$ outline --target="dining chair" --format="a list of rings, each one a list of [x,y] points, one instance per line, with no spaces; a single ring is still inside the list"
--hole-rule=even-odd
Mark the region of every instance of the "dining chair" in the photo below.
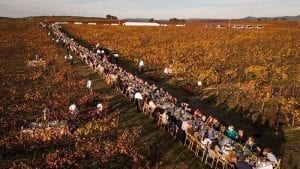
[[[278,162],[275,164],[274,169],[280,169],[281,163],[281,159],[278,159]]]
[[[202,161],[204,160],[204,156],[207,150],[206,146],[205,145],[201,143],[201,141],[196,139],[196,149],[195,154],[198,158],[199,156]]]
[[[215,151],[209,148],[208,147],[207,152],[208,153],[205,159],[205,164],[211,167],[212,169],[216,160],[216,155]]]

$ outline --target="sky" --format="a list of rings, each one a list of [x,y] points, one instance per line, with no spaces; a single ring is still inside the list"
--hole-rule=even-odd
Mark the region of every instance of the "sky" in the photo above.
[[[285,16],[293,16],[300,15],[300,0],[0,0],[0,16],[11,17],[19,17],[49,15],[61,15],[82,16],[105,17],[108,13],[122,19],[127,18],[143,18],[166,19],[175,17],[178,18],[242,18],[247,16],[262,17]]]

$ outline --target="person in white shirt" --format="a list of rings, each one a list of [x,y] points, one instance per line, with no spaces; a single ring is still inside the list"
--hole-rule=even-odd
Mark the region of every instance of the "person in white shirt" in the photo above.
[[[162,119],[162,123],[163,125],[167,125],[168,123],[168,118],[167,111],[164,111],[164,112],[161,117]]]
[[[76,105],[74,104],[73,104],[69,106],[69,112],[73,115],[77,115],[79,111],[78,110]]]
[[[46,114],[49,113],[50,109],[48,108],[44,108],[42,112],[43,112],[43,120],[46,121],[47,119]]]
[[[187,130],[190,126],[190,125],[188,120],[184,120],[182,123],[181,129],[186,132]]]
[[[155,102],[154,104],[153,100],[150,100],[149,103],[150,113],[153,113],[155,111],[156,107]]]
[[[101,53],[100,49],[97,49],[97,54],[101,54]]]
[[[263,155],[266,156],[267,160],[271,162],[273,164],[277,164],[278,161],[275,155],[271,152],[269,148],[265,148],[263,151]]]
[[[97,113],[98,115],[102,113],[103,109],[103,107],[102,103],[98,103],[97,106]]]
[[[116,53],[115,55],[114,53],[115,63],[118,64],[119,56],[120,55]]]
[[[138,91],[139,92],[136,92],[134,96],[137,110],[137,112],[141,112],[141,106],[142,108],[141,104],[143,100],[143,98],[142,94]]]
[[[139,62],[139,70],[141,73],[144,69],[144,62],[145,61],[141,60]]]
[[[87,88],[91,93],[92,91],[92,81],[89,79],[88,79],[87,84]]]
[[[69,57],[70,65],[74,64],[73,63],[73,57],[70,53]]]

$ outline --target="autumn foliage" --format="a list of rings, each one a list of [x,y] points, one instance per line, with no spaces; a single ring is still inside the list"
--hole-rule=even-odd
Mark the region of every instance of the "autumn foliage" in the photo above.
[[[106,98],[102,93],[88,93],[85,87],[86,80],[67,63],[64,60],[64,52],[52,42],[52,37],[47,35],[47,32],[37,23],[25,21],[1,21],[0,24],[0,94],[0,168],[84,168],[88,167],[101,168],[132,168],[137,167],[141,159],[134,147],[134,141],[138,136],[137,131],[121,130],[117,129],[119,116],[118,112],[110,111],[107,110],[105,115],[99,115],[95,114],[95,110],[96,104]],[[72,133],[47,140],[29,137],[25,138],[20,137],[20,131],[22,127],[27,128],[33,122],[44,122],[42,110],[49,107],[49,112],[47,112],[47,121],[66,121]],[[72,117],[68,111],[69,105],[75,103],[78,105],[80,114],[76,117]],[[28,61],[35,60],[37,56],[45,62],[45,66],[27,66]]]
[[[298,25],[284,24],[279,22],[270,24],[270,26],[260,30],[254,29],[249,30],[245,29],[241,30],[229,29],[207,29],[198,25],[187,26],[182,28],[172,26],[166,27],[129,27],[121,26],[113,27],[109,26],[67,25],[64,26],[67,32],[78,38],[80,38],[93,45],[100,44],[121,54],[123,60],[137,66],[137,60],[142,59],[144,60],[149,71],[150,78],[157,77],[156,80],[162,75],[165,67],[170,67],[175,73],[169,78],[172,83],[182,87],[190,93],[197,94],[204,98],[215,95],[217,99],[216,104],[225,103],[231,109],[237,109],[244,116],[256,120],[258,116],[262,116],[265,122],[276,128],[279,124],[294,125],[299,121],[300,115],[299,109],[300,53],[300,31]],[[196,87],[197,81],[202,81],[203,87]]]

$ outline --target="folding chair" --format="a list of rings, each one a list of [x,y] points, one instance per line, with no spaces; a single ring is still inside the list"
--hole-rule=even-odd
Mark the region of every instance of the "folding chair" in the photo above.
[[[208,153],[205,159],[205,164],[211,167],[212,169],[217,158],[216,155],[215,151],[209,148],[207,150]]]

